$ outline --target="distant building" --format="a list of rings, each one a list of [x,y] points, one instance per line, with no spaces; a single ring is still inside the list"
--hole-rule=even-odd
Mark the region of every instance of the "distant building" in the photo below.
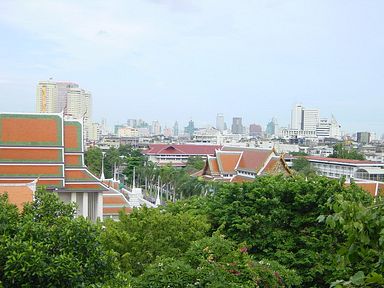
[[[357,142],[363,144],[367,144],[371,142],[371,134],[368,132],[358,132],[356,133],[357,141]]]
[[[175,121],[173,128],[173,135],[174,137],[178,137],[179,135],[179,126],[177,121]]]
[[[160,121],[155,120],[157,121],[153,121],[152,123],[151,130],[151,134],[154,135],[160,135],[161,133],[161,126],[159,122]]]
[[[244,128],[242,124],[242,118],[240,117],[233,117],[232,126],[231,132],[234,134],[243,134],[244,132]]]
[[[142,152],[149,157],[148,159],[153,162],[160,165],[185,166],[187,162],[189,157],[194,156],[200,156],[205,158],[209,155],[213,156],[216,150],[222,147],[218,145],[208,145],[186,144],[149,144],[149,149]]]
[[[89,128],[88,133],[88,140],[91,141],[97,141],[101,139],[102,133],[102,128],[100,124],[98,123],[92,123]]]
[[[303,125],[303,111],[304,107],[300,104],[296,104],[292,110],[291,113],[291,125],[290,129],[297,130],[301,130]]]
[[[69,90],[75,88],[79,88],[78,84],[71,82],[62,82],[47,80],[49,81],[39,81],[37,86],[36,97],[36,112],[41,113],[58,113],[62,112],[66,110],[67,104],[67,95]]]
[[[311,109],[305,108],[300,104],[296,104],[292,110],[291,115],[291,125],[290,129],[295,130],[297,130],[316,131],[316,127],[317,127],[320,120],[320,113],[318,109]]]
[[[216,129],[220,131],[221,132],[223,132],[225,129],[224,115],[222,114],[217,114],[216,119]]]
[[[262,135],[262,127],[260,125],[256,124],[251,124],[249,127],[249,135],[252,137],[261,137]]]
[[[167,127],[165,127],[163,131],[163,135],[166,137],[171,137],[173,133],[172,129]]]
[[[117,132],[118,137],[138,137],[139,135],[138,129],[132,127],[124,126],[125,127],[120,127]]]
[[[316,129],[319,123],[320,119],[320,113],[318,109],[303,109],[302,112],[302,125],[301,129],[307,131],[316,131]]]
[[[276,118],[272,118],[272,119],[267,125],[266,130],[266,134],[269,136],[273,136],[278,134],[278,124]]]
[[[190,120],[188,124],[189,125],[184,128],[184,133],[189,135],[189,137],[192,137],[193,136],[196,129],[194,125],[194,121],[192,120]]]
[[[333,118],[333,115],[331,119],[324,118],[320,119],[319,123],[316,128],[316,133],[317,137],[322,138],[331,138],[340,139],[341,137],[341,133],[340,126],[334,117]]]
[[[48,81],[40,81],[37,86],[36,97],[36,112],[41,113],[57,113],[64,112],[65,115],[69,115],[77,119],[83,119],[85,136],[87,140],[89,132],[88,130],[91,129],[92,117],[92,98],[91,93],[80,88],[78,84],[70,82],[59,82],[50,80]]]

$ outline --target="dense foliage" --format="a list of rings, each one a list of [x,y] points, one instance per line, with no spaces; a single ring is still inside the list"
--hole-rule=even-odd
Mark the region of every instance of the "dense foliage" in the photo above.
[[[37,192],[35,201],[25,206],[21,214],[14,205],[8,203],[6,195],[0,197],[0,286],[9,287],[242,287],[373,287],[382,287],[384,283],[384,199],[373,198],[354,184],[347,186],[340,180],[332,180],[317,176],[303,176],[299,174],[293,177],[275,176],[260,177],[251,183],[224,183],[216,185],[214,190],[209,190],[206,196],[197,196],[155,209],[134,209],[131,214],[120,214],[120,222],[106,221],[103,225],[93,224],[81,217],[75,218],[73,205],[62,204],[54,194],[41,191]]]
[[[143,208],[139,210],[135,209],[130,215],[121,214],[119,222],[110,221],[105,223],[106,227],[104,238],[107,246],[119,253],[122,266],[125,270],[130,272],[135,276],[141,274],[148,264],[152,263],[158,256],[163,256],[168,257],[177,256],[185,252],[189,247],[190,243],[198,239],[205,237],[209,228],[204,216],[200,215],[193,215],[189,213],[180,213],[176,215],[157,209],[151,209]]]
[[[339,252],[339,268],[348,272],[344,281],[336,281],[333,283],[335,287],[340,287],[344,286],[351,287],[384,287],[384,200],[382,197],[372,198],[367,201],[362,201],[350,195],[337,195],[337,201],[334,203],[329,203],[335,213],[326,217],[321,217],[320,220],[324,221],[332,228],[342,230],[345,234],[347,240],[343,243]]]
[[[373,200],[367,193],[355,186],[346,187],[341,180],[333,180],[322,177],[314,176],[306,178],[299,175],[292,178],[288,178],[281,176],[261,177],[256,179],[254,183],[234,184],[224,184],[213,194],[203,199],[192,199],[187,202],[180,202],[166,209],[175,213],[182,211],[188,211],[195,213],[204,213],[208,218],[214,231],[218,229],[225,235],[237,243],[244,243],[249,249],[249,253],[257,259],[267,259],[274,260],[291,269],[295,269],[303,279],[302,287],[329,287],[330,283],[338,279],[346,279],[351,275],[348,269],[340,268],[336,255],[347,241],[347,235],[340,228],[332,227],[323,222],[319,222],[319,217],[323,215],[333,215],[334,211],[342,197],[361,203],[368,203]]]
[[[295,158],[292,162],[292,168],[293,170],[306,176],[308,176],[316,174],[316,172],[314,168],[312,168],[310,163],[306,158],[302,157],[297,157],[299,158]]]
[[[334,149],[333,154],[332,154],[328,157],[333,158],[350,159],[361,160],[365,160],[365,158],[364,154],[358,152],[357,149],[355,149],[342,143],[338,143],[332,148]]]
[[[15,206],[8,203],[6,194],[0,197],[0,217],[1,221],[0,232],[0,282],[6,287],[77,287],[91,285],[100,285],[114,280],[114,274],[119,272],[118,263],[113,252],[106,249],[101,245],[100,236],[100,228],[81,217],[74,219],[74,207],[60,202],[55,194],[42,191],[38,191],[35,196],[35,201],[25,206],[24,211],[20,214]]]

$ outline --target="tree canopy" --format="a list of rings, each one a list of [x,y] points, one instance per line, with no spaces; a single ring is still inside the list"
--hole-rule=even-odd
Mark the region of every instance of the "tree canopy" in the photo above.
[[[35,194],[35,201],[25,206],[23,211],[20,215],[14,205],[8,203],[6,195],[0,196],[0,216],[1,220],[0,233],[0,282],[6,287],[79,287],[106,283],[114,280],[115,274],[119,272],[119,267],[114,252],[106,249],[101,245],[100,232],[100,227],[81,217],[74,218],[74,205],[62,203],[55,194],[40,190]]]
[[[355,149],[342,143],[337,143],[333,148],[334,150],[332,154],[328,156],[330,157],[328,158],[335,158],[348,159],[361,160],[365,160],[365,158],[364,154],[358,152],[357,149]]]

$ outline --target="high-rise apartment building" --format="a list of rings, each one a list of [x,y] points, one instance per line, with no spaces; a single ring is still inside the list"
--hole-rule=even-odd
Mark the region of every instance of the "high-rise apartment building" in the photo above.
[[[88,131],[90,128],[92,111],[91,109],[92,99],[91,93],[80,88],[78,84],[71,82],[59,82],[50,80],[48,81],[40,81],[37,86],[36,99],[36,111],[39,113],[57,113],[64,112],[65,115],[69,115],[76,119],[81,119],[83,117],[85,137],[87,139]]]
[[[232,126],[231,132],[234,134],[243,134],[244,130],[244,128],[242,124],[242,118],[240,117],[233,117]]]
[[[72,88],[78,88],[79,86],[78,84],[71,82],[58,82],[49,80],[47,81],[40,81],[37,86],[36,97],[36,111],[40,113],[58,113],[62,112],[66,109],[67,103],[67,95],[68,91]]]
[[[216,120],[216,129],[220,131],[221,132],[223,132],[225,130],[224,115],[219,113],[218,115],[217,113]]]

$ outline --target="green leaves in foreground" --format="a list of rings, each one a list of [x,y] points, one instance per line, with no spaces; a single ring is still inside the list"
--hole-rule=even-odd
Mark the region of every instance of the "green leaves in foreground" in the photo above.
[[[112,280],[119,271],[114,253],[105,249],[100,243],[100,227],[81,217],[74,219],[73,206],[62,203],[55,194],[43,191],[37,191],[34,202],[25,206],[23,213],[7,220],[7,225],[2,225],[9,228],[3,230],[0,236],[0,280],[5,287],[82,287],[94,284],[102,284]],[[4,201],[0,200],[0,216],[12,214],[14,210],[13,206]]]

